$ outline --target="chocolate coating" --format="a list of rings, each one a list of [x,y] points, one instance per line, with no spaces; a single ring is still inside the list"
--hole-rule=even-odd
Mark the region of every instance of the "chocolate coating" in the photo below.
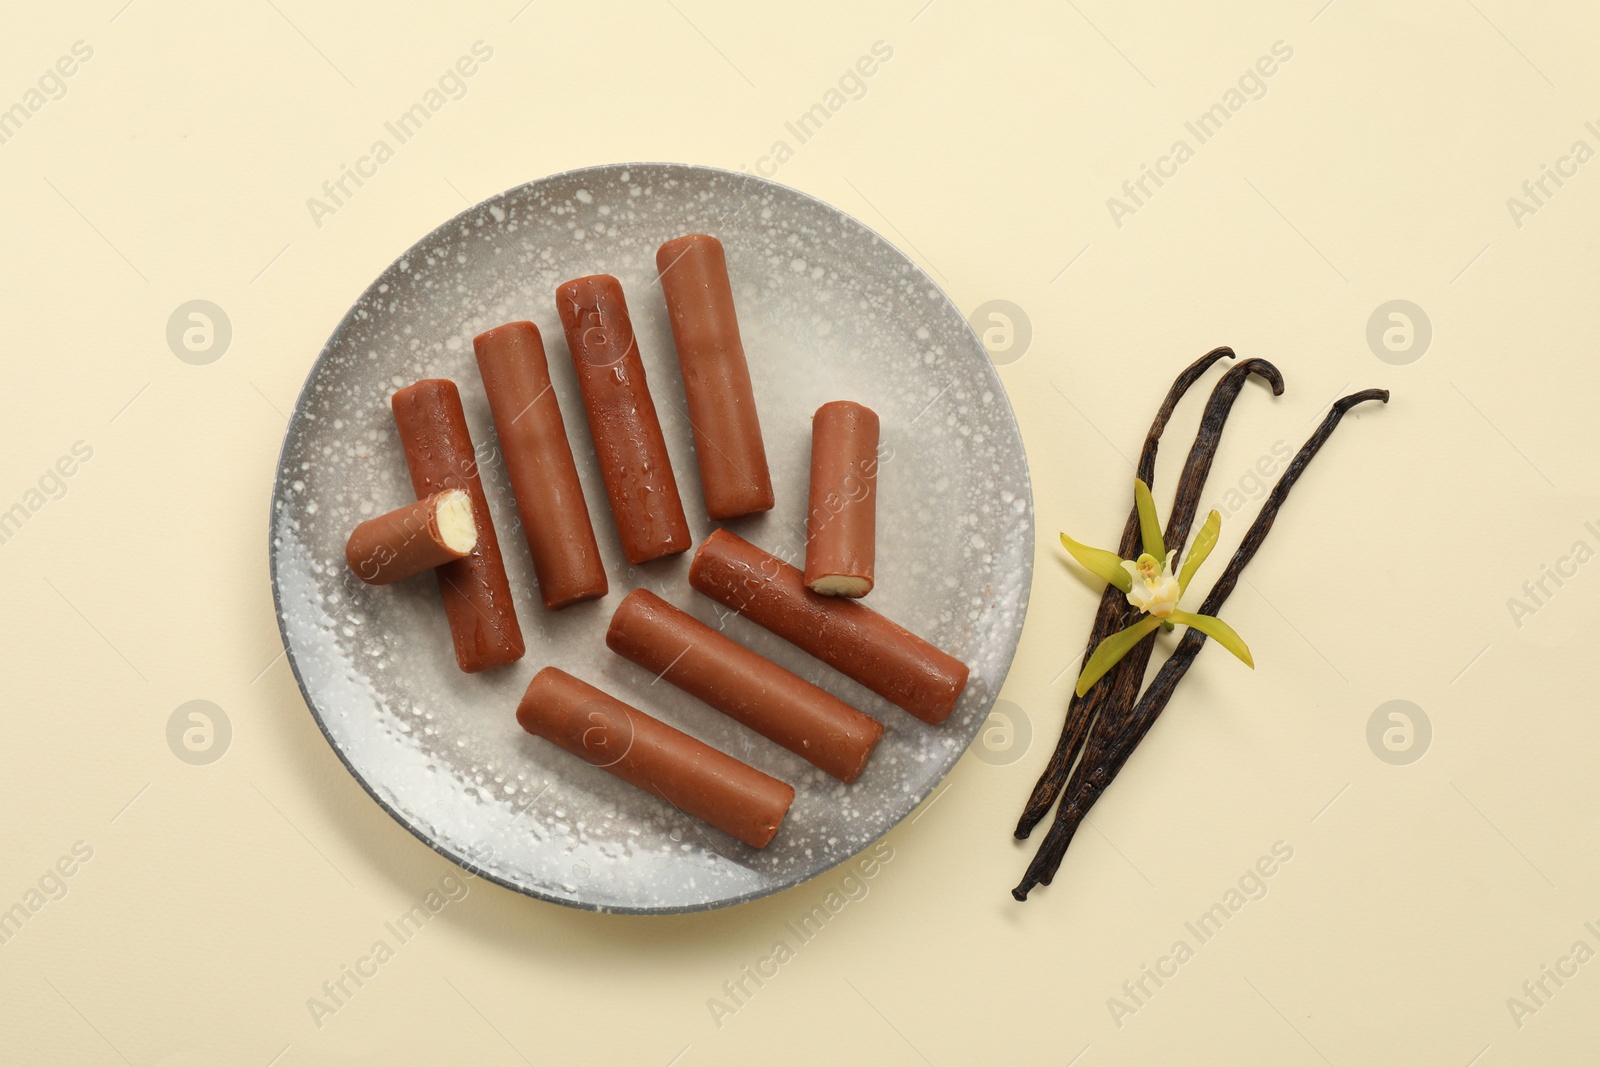
[[[557,288],[556,298],[612,512],[627,561],[637,564],[687,550],[692,541],[619,281],[607,274],[571,280]]]
[[[925,722],[937,725],[948,718],[965,686],[969,671],[965,664],[857,601],[819,595],[805,587],[802,572],[741,538],[721,529],[712,533],[697,551],[690,568],[691,586],[782,637]]]
[[[804,584],[815,591],[836,596],[861,597],[871,591],[874,581],[879,419],[871,409],[851,401],[835,401],[822,405],[813,417]]]
[[[460,558],[466,554],[446,542],[439,529],[438,510],[440,503],[453,491],[445,490],[358,524],[347,541],[346,552],[347,565],[364,583],[382,585],[402,580]]]
[[[425,379],[393,394],[392,409],[416,493],[420,498],[445,489],[462,489],[470,495],[478,534],[477,544],[470,554],[436,569],[459,667],[467,673],[512,663],[524,654],[525,648],[494,527],[478,474],[475,454],[456,385],[447,379]]]
[[[475,353],[545,606],[552,610],[607,594],[608,584],[558,402],[550,380],[546,355],[539,331],[531,321],[511,322],[478,335],[474,340]]]
[[[628,595],[616,610],[606,636],[608,647],[847,783],[857,780],[884,731],[882,724],[794,674],[737,643],[649,591],[639,588]]]
[[[762,848],[772,840],[796,795],[792,787],[638,710],[556,667],[545,667],[533,677],[516,711],[521,727],[753,847]]]
[[[658,249],[656,261],[671,324],[688,407],[706,508],[711,519],[723,520],[772,509],[774,497],[749,371],[740,335],[723,247],[715,237],[692,233],[667,242]]]

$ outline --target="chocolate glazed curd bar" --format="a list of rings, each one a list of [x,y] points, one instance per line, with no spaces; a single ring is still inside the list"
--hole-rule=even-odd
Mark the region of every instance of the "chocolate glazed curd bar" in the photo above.
[[[476,545],[466,556],[439,566],[436,571],[459,667],[469,673],[515,662],[525,650],[502,557],[478,473],[476,458],[456,385],[447,379],[424,379],[393,394],[391,405],[415,491],[420,498],[447,489],[460,489],[469,495],[478,533]]]
[[[796,795],[793,787],[707,745],[556,667],[547,667],[534,675],[516,711],[521,727],[757,849],[771,842]]]
[[[358,524],[346,544],[346,564],[364,582],[375,585],[391,584],[470,554],[477,542],[477,530],[470,496],[461,489],[447,489]]]
[[[552,610],[606,595],[608,584],[562,416],[551,382],[542,337],[533,322],[517,321],[497,327],[474,337],[474,350],[545,607]]]
[[[556,300],[585,407],[610,506],[626,558],[634,565],[687,550],[691,540],[670,460],[619,281],[610,275],[593,275],[569,281],[557,288]]]
[[[949,718],[966,683],[969,670],[962,662],[857,601],[820,595],[805,587],[802,572],[727,530],[716,530],[699,547],[690,568],[690,584],[699,591],[785,639],[927,723],[937,725]]]
[[[806,529],[807,537],[804,576],[806,587],[825,595],[859,598],[870,592],[874,584],[879,418],[871,409],[851,401],[837,401],[822,405],[814,415]]]
[[[658,249],[656,261],[670,320],[692,428],[707,515],[718,521],[769,510],[774,506],[774,496],[749,371],[737,321],[723,247],[716,238],[703,234],[690,234],[667,242]]]
[[[796,675],[743,646],[645,589],[632,591],[616,610],[606,636],[607,645],[613,650],[847,783],[859,778],[884,731],[879,722]]]

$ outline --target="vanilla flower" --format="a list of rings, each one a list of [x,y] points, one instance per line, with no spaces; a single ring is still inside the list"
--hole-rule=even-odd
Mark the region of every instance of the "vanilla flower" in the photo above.
[[[1141,554],[1137,560],[1122,560],[1120,566],[1130,575],[1130,585],[1125,591],[1131,605],[1157,618],[1166,619],[1175,610],[1182,593],[1181,585],[1172,572],[1172,563],[1176,550],[1166,552],[1164,560],[1159,561],[1149,553]]]
[[[1138,621],[1104,639],[1092,652],[1077,681],[1076,692],[1081,697],[1145,636],[1160,626],[1178,623],[1190,626],[1213,639],[1253,669],[1254,663],[1248,648],[1236,632],[1218,617],[1181,611],[1176,607],[1192,578],[1217,542],[1221,519],[1216,510],[1210,512],[1176,575],[1173,566],[1177,551],[1166,551],[1150,490],[1142,480],[1136,479],[1135,493],[1144,551],[1135,560],[1123,560],[1114,552],[1088,547],[1061,533],[1062,544],[1082,566],[1124,592],[1130,605],[1144,614]]]

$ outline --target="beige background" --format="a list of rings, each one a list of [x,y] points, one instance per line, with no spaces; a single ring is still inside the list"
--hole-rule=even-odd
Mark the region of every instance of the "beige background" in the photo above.
[[[1007,9],[952,0],[827,4],[789,15],[695,0],[578,5],[502,0],[413,15],[382,5],[103,0],[13,8],[0,39],[0,108],[82,40],[94,54],[0,151],[6,320],[0,510],[20,501],[79,440],[94,453],[0,550],[6,680],[0,908],[20,901],[77,841],[94,854],[0,951],[5,1061],[98,1064],[570,1063],[1203,1064],[1567,1064],[1593,1061],[1600,962],[1585,963],[1518,1025],[1506,1002],[1581,941],[1600,952],[1597,751],[1592,638],[1600,565],[1587,563],[1518,621],[1507,602],[1582,541],[1600,550],[1600,480],[1594,472],[1595,294],[1600,162],[1583,167],[1518,226],[1506,201],[1583,141],[1600,150],[1595,12],[1486,0],[1195,5],[1140,11],[1098,0]],[[894,856],[854,901],[719,1028],[706,1004],[838,883],[838,874],[732,911],[668,919],[596,917],[475,883],[319,1028],[306,1002],[453,869],[379,811],[315,730],[281,654],[266,572],[267,496],[287,413],[320,345],[354,297],[402,248],[471,202],[538,176],[591,163],[654,159],[749,167],[878,40],[894,57],[775,176],[855,214],[919,259],[965,311],[1004,298],[1031,321],[1032,347],[1001,367],[1033,464],[1038,550],[1031,614],[1005,694],[1033,741],[997,731],[889,841]],[[1064,563],[1055,532],[1111,544],[1126,505],[1128,463],[1173,372],[1221,342],[1280,363],[1289,391],[1243,395],[1206,496],[1217,507],[1279,440],[1294,448],[1339,392],[1386,385],[1395,400],[1348,420],[1307,476],[1225,614],[1255,649],[1256,672],[1210,649],[1069,854],[1057,883],[1020,906],[1007,895],[1028,857],[1008,831],[1055,737],[1096,592]],[[494,58],[336,214],[314,226],[305,202],[479,39]],[[1246,872],[1280,840],[1294,851],[1254,900],[1119,1027],[1108,1004]],[[1177,138],[1279,40],[1293,53],[1244,107],[1119,228],[1105,203]],[[232,320],[232,347],[210,366],[181,363],[164,340],[172,309],[195,297],[215,301]],[[1420,361],[1395,367],[1368,350],[1366,320],[1392,298],[1423,307],[1435,336]],[[193,698],[224,708],[234,735],[221,761],[191,767],[168,750],[167,718]],[[1389,699],[1414,701],[1434,729],[1424,758],[1394,767],[1368,749],[1367,719]],[[1199,401],[1175,422],[1159,478],[1169,492]],[[1255,507],[1224,523],[1223,560]]]

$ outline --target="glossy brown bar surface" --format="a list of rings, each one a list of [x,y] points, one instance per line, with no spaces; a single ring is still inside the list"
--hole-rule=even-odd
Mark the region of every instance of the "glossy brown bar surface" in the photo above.
[[[552,610],[607,594],[608,584],[558,402],[551,384],[545,350],[538,329],[531,321],[510,322],[478,335],[474,340],[475,353],[545,606]]]
[[[792,787],[658,720],[556,667],[546,667],[533,677],[517,709],[518,723],[526,730],[756,848],[763,848],[775,835],[796,794]]]
[[[689,530],[620,283],[610,275],[594,275],[566,282],[557,289],[556,300],[584,403],[609,502],[626,558],[633,565],[684,551],[691,545]]]
[[[606,636],[608,647],[847,783],[858,779],[883,731],[882,724],[807,681],[741,645],[649,591],[638,588],[627,596],[615,612]]]
[[[927,723],[940,724],[949,717],[966,683],[969,668],[958,660],[857,601],[819,595],[805,587],[802,572],[727,530],[716,530],[698,549],[689,572],[692,587],[794,644]]]
[[[363,522],[354,529],[346,544],[346,561],[351,570],[367,584],[381,585],[399,581],[463,557],[467,552],[449,544],[439,528],[439,509],[442,503],[454,496],[459,490],[444,490]],[[470,508],[470,496],[464,496]]]
[[[874,584],[879,418],[871,409],[851,401],[835,401],[822,405],[813,416],[804,583],[816,592],[834,596],[861,597],[870,592]]]
[[[723,520],[772,509],[774,496],[747,362],[741,340],[723,246],[714,236],[690,234],[664,243],[657,252],[656,262],[668,310],[688,406],[706,509],[712,519]]]
[[[524,654],[525,648],[494,527],[478,474],[475,454],[456,385],[447,379],[424,379],[393,394],[392,409],[416,494],[421,497],[446,489],[462,489],[470,496],[479,538],[470,554],[436,569],[458,664],[463,671],[474,672],[514,662]]]

